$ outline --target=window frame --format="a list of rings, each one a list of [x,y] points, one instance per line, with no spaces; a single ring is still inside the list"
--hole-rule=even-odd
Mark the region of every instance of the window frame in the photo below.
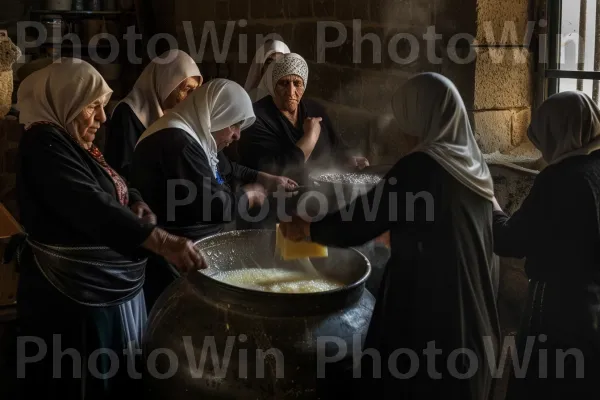
[[[563,4],[563,0],[547,0],[546,5],[546,12],[548,17],[547,38],[548,63],[544,69],[545,89],[545,98],[550,96],[559,92],[559,81],[561,78],[600,81],[600,71],[590,71],[568,70],[560,69],[559,65],[560,61],[560,42],[558,39],[561,35],[562,8]]]

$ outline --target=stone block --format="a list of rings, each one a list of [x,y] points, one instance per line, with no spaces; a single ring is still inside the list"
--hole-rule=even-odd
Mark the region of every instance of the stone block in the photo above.
[[[361,22],[351,24],[353,25],[348,30],[348,37],[351,42],[352,51],[351,56],[351,60],[353,64],[360,68],[365,68],[382,69],[387,58],[387,46],[384,34],[384,30],[380,27],[366,26]]]
[[[177,22],[179,21],[177,25],[181,25],[181,21],[189,21],[193,24],[194,30],[202,30],[202,28],[204,21],[213,21],[217,19],[216,6],[218,0],[202,0],[201,11],[200,13],[198,9],[198,3],[194,1],[179,1],[175,2],[175,7],[174,14]]]
[[[306,95],[337,103],[340,92],[340,83],[339,76],[341,69],[332,65],[309,62],[309,69],[308,84],[306,90]]]
[[[477,0],[440,0],[435,2],[434,9],[434,20],[436,32],[448,37],[458,33],[466,34],[475,37],[477,29]]]
[[[331,119],[337,132],[345,143],[352,149],[352,153],[358,155],[367,156],[370,132],[371,116],[357,109],[353,109],[348,107],[339,107],[334,105],[326,106],[327,113]]]
[[[480,48],[476,61],[474,110],[521,108],[530,107],[532,102],[532,79],[530,69],[530,55],[527,49],[513,48]]]
[[[317,29],[315,24],[311,22],[300,22],[295,25],[293,29],[293,41],[289,47],[295,52],[302,55],[307,60],[317,61]]]
[[[266,7],[266,18],[285,18],[285,0],[268,0]]]
[[[529,140],[527,138],[527,133],[531,120],[531,110],[532,109],[528,108],[523,110],[515,112],[513,115],[512,126],[512,132],[511,141],[513,146],[518,146],[524,142]]]
[[[345,26],[327,27],[322,38],[318,31],[315,39],[322,41],[323,44],[329,43],[333,47],[324,48],[322,61],[329,63],[333,63],[342,66],[354,66],[354,54],[353,31],[351,26]],[[338,45],[333,45],[333,43],[337,43],[338,40],[344,40]],[[319,50],[317,46],[317,51]]]
[[[391,113],[391,100],[392,96],[401,85],[405,83],[411,74],[402,74],[390,71],[378,72],[374,72],[364,71],[362,75],[362,104],[363,108],[374,113]]]
[[[327,18],[332,18],[332,21],[335,16],[336,0],[312,0],[312,4],[313,12],[314,16],[320,19]],[[344,5],[342,3],[340,6]],[[344,0],[337,0],[342,1]]]
[[[386,0],[371,0],[370,15],[370,20],[389,26],[393,26],[399,29],[405,29],[412,26],[427,26],[433,24],[433,13],[435,1],[431,0],[414,1],[410,0],[396,0],[392,1]]]
[[[346,2],[342,5],[343,4],[338,4],[336,10],[336,15],[337,19],[344,21],[349,21],[353,19],[358,19],[364,22],[369,20],[370,8],[371,0],[354,0]]]
[[[255,19],[261,19],[266,17],[266,14],[269,3],[270,5],[270,0],[250,0],[250,18]]]
[[[477,44],[496,45],[522,45],[526,44],[524,41],[527,31],[529,16],[528,14],[529,0],[479,0],[477,3]]]
[[[411,149],[411,141],[401,132],[395,119],[391,114],[382,114],[371,120],[371,130],[369,146],[369,153],[368,157],[372,165],[379,164],[395,164],[400,158],[408,153]]]
[[[482,152],[487,153],[492,153],[496,151],[504,152],[510,150],[512,147],[511,137],[512,111],[482,111],[474,113],[474,127],[476,140]]]
[[[229,10],[230,18],[233,20],[248,19],[250,14],[250,2],[247,0],[229,0]]]
[[[306,0],[286,0],[286,16],[289,18],[305,18],[313,16],[312,5],[310,1]]]
[[[353,68],[341,68],[336,79],[339,84],[338,95],[336,98],[336,102],[347,106],[359,108],[362,106],[363,89],[362,80],[362,73],[359,69]]]
[[[472,110],[474,106],[475,86],[475,64],[474,62],[463,64],[457,63],[446,55],[443,59],[440,72],[454,83],[462,97],[466,107],[468,110]],[[469,50],[459,49],[456,53],[457,56],[463,58],[467,58]]]
[[[216,7],[216,16],[218,21],[226,21],[230,20],[229,1],[230,0],[217,0]]]

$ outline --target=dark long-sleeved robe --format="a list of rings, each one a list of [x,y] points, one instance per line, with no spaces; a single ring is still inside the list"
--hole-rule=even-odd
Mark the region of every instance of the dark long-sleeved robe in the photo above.
[[[64,133],[51,125],[38,125],[23,133],[19,149],[19,172],[17,178],[21,222],[31,239],[47,244],[59,246],[107,246],[129,257],[143,256],[139,249],[155,226],[141,222],[135,214],[118,202],[114,184],[107,172],[91,156]],[[73,379],[73,361],[66,355],[61,362],[63,379],[53,379],[53,349],[62,350],[73,347],[84,358],[99,347],[113,350],[124,363],[123,353],[122,321],[118,307],[87,307],[70,300],[51,285],[38,269],[30,251],[26,248],[20,259],[20,277],[18,291],[18,310],[21,335],[38,337],[46,342],[48,353],[42,361],[27,365],[25,378],[21,383],[23,398],[33,398],[42,395],[48,398],[80,399],[82,394],[81,383],[85,381],[86,398],[123,398],[129,389],[135,392],[135,382],[121,380],[126,371],[120,370],[116,377],[107,381],[97,379],[90,375],[85,358],[81,359],[85,374],[79,379]],[[130,204],[141,200],[139,192],[129,189]],[[61,348],[53,348],[53,335],[60,335]],[[27,348],[28,356],[38,351],[35,345]],[[100,365],[106,366],[107,360],[101,357]],[[124,381],[125,385],[114,385]]]
[[[343,164],[348,156],[348,146],[336,133],[330,120],[323,107],[318,103],[309,99],[302,99],[299,105],[298,116],[298,124],[296,128],[278,109],[270,95],[253,104],[256,117],[255,123],[243,132],[237,146],[237,151],[240,158],[240,163],[248,167],[276,175],[288,176],[300,183],[306,181],[306,170],[315,167],[325,167]],[[306,117],[322,117],[320,136],[310,157],[306,163],[304,153],[296,144],[303,137],[303,122]]]
[[[544,169],[537,177],[521,208],[510,217],[499,211],[494,213],[494,230],[495,252],[504,257],[526,258],[525,270],[530,280],[529,293],[519,334],[519,348],[522,353],[525,349],[527,337],[537,338],[541,335],[546,335],[545,341],[536,340],[531,342],[532,348],[526,379],[513,379],[507,399],[547,398],[586,398],[597,395],[597,378],[600,374],[600,256],[600,150],[589,156],[572,157]],[[576,358],[572,356],[565,358],[565,362],[554,359],[558,351],[566,351],[573,348],[578,349],[584,355],[585,379],[573,379],[576,370]],[[548,353],[547,369],[548,377],[540,380],[540,349]],[[557,367],[565,372],[566,379],[556,379]]]
[[[234,222],[240,197],[244,194],[241,189],[236,189],[236,183],[248,183],[256,181],[258,172],[228,160],[223,154],[219,153],[219,169],[223,182],[219,183],[214,176],[206,155],[200,145],[183,130],[172,128],[156,132],[141,142],[135,150],[131,172],[131,180],[145,197],[145,201],[157,216],[158,225],[171,233],[186,237],[194,241],[223,231],[229,223]],[[158,297],[164,290],[178,275],[162,258],[154,257],[149,259],[144,288],[148,307],[151,308]]]
[[[360,386],[364,389],[364,395],[374,399],[416,399],[453,397],[462,399],[483,400],[491,393],[492,379],[488,367],[485,349],[487,340],[491,350],[496,351],[500,333],[492,277],[497,266],[494,262],[492,230],[492,204],[459,183],[431,158],[423,153],[415,153],[400,160],[389,172],[379,185],[353,203],[355,210],[350,219],[344,221],[343,210],[328,215],[320,221],[311,223],[311,240],[325,245],[345,247],[361,245],[389,230],[391,234],[391,255],[376,300],[376,304],[364,347],[377,349],[381,357],[381,379],[372,379],[374,365],[369,363],[369,356],[363,358]],[[470,379],[453,379],[445,365],[451,351],[467,348],[477,357],[478,367]],[[408,348],[415,352],[415,361],[407,364],[405,359],[397,364],[400,373],[407,373],[412,367],[416,373],[411,379],[395,379],[387,361],[396,349]],[[432,340],[441,354],[435,356],[437,363],[429,362],[423,352]],[[434,367],[443,379],[436,380],[427,375]],[[420,198],[413,203],[412,195],[430,197],[428,201]],[[459,358],[457,372],[465,372]]]
[[[146,128],[144,126],[128,104],[124,103],[120,103],[115,109],[110,119],[108,126],[104,152],[105,158],[108,164],[118,172],[123,177],[128,180],[135,147],[136,144]]]

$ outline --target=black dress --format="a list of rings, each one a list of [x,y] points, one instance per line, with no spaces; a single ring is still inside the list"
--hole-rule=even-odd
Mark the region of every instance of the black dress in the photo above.
[[[255,123],[241,134],[237,147],[237,152],[240,158],[240,163],[248,167],[275,175],[285,175],[301,183],[306,181],[306,171],[312,168],[333,166],[343,164],[346,160],[348,155],[348,147],[337,134],[333,128],[332,124],[323,107],[318,103],[309,99],[302,99],[299,105],[298,116],[298,126],[294,127],[290,121],[282,114],[276,106],[271,96],[267,96],[254,104],[254,110],[256,117]],[[320,136],[309,159],[305,164],[305,157],[303,151],[295,145],[303,137],[303,122],[306,117],[322,117]]]
[[[154,227],[140,221],[136,215],[118,202],[114,184],[109,175],[97,161],[58,128],[45,124],[34,126],[22,135],[19,150],[19,169],[17,184],[22,224],[31,239],[43,243],[58,246],[107,246],[128,257],[144,256],[139,249]],[[91,307],[80,305],[64,295],[51,285],[36,265],[31,252],[26,249],[21,255],[19,264],[18,311],[21,335],[41,338],[48,346],[47,356],[39,362],[27,365],[25,379],[20,381],[22,399],[38,397],[42,394],[48,398],[80,399],[84,390],[88,399],[122,398],[136,389],[135,381],[124,379],[128,372],[120,367],[115,378],[106,380],[98,379],[89,374],[85,357],[98,348],[107,348],[122,356],[125,341],[121,334],[123,323],[118,307]],[[61,345],[55,351],[73,348],[81,355],[83,371],[79,378],[73,379],[73,360],[67,356],[63,357],[61,365],[64,379],[53,379],[52,352],[53,335],[60,335]],[[141,200],[139,192],[129,189],[130,204]],[[100,357],[100,372],[108,365],[106,358]],[[26,348],[29,355],[37,352],[36,344]]]
[[[389,230],[391,235],[391,255],[376,300],[376,304],[364,347],[378,350],[381,357],[381,379],[372,379],[377,368],[368,355],[361,360],[361,380],[355,381],[363,390],[364,398],[383,399],[440,399],[450,396],[457,399],[484,400],[490,395],[493,380],[487,364],[486,349],[496,351],[500,333],[492,277],[497,266],[494,262],[492,228],[492,204],[459,183],[431,158],[423,153],[415,153],[400,160],[377,187],[351,204],[355,209],[350,218],[345,220],[343,210],[328,215],[320,221],[311,224],[311,239],[324,245],[346,247],[361,245]],[[468,348],[478,363],[469,379],[455,379],[452,374],[467,372],[469,363],[460,357],[449,361],[458,368],[453,372],[446,367],[451,351]],[[439,353],[432,362],[422,353],[432,341]],[[396,349],[412,349],[414,360],[397,356]],[[410,379],[397,379],[397,373],[414,373]],[[438,371],[441,379],[435,379],[427,371]],[[413,203],[412,195],[425,195]],[[392,358],[392,367],[387,366]],[[393,364],[393,357],[399,360]]]
[[[170,128],[156,132],[141,142],[135,150],[131,172],[131,180],[145,196],[145,201],[157,216],[158,225],[171,233],[186,237],[194,241],[223,231],[227,225],[234,222],[239,205],[239,201],[243,194],[242,189],[236,189],[237,183],[248,183],[256,181],[258,172],[229,161],[223,154],[219,153],[219,170],[222,181],[215,178],[205,153],[201,146],[183,130]],[[148,265],[144,289],[149,310],[162,292],[179,275],[160,257],[150,257]]]
[[[107,162],[122,176],[129,181],[130,168],[136,143],[146,129],[129,105],[125,103],[120,103],[115,109],[109,122],[107,132],[104,151],[104,155]]]
[[[494,212],[494,237],[496,254],[507,257],[526,258],[525,270],[530,280],[528,298],[519,333],[519,356],[523,357],[527,345],[531,347],[529,366],[526,371],[526,379],[512,379],[508,399],[544,398],[589,398],[597,395],[597,378],[600,374],[600,225],[600,150],[588,156],[576,156],[547,167],[537,176],[528,196],[511,218],[501,212]],[[566,357],[564,361],[556,359],[556,354],[575,348],[580,355]],[[585,379],[576,379],[578,357],[581,361]],[[541,361],[547,371],[547,378],[542,378],[540,366]],[[557,369],[564,371],[564,379],[557,378]],[[547,364],[542,358],[541,349],[547,352]]]

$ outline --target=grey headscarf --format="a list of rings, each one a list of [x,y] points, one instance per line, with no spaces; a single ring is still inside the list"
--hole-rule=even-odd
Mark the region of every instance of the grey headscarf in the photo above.
[[[303,57],[295,53],[289,53],[279,57],[271,63],[265,72],[264,81],[264,88],[261,81],[259,88],[267,89],[265,90],[272,96],[274,96],[274,90],[277,83],[281,78],[290,75],[296,75],[302,78],[305,88],[307,87],[308,79],[308,66]]]
[[[569,157],[581,155],[587,155],[596,150],[600,150],[600,109],[586,93],[574,91],[569,91],[556,94],[548,98],[534,113],[528,132],[528,136],[532,143],[540,150],[545,161],[549,164],[555,164]]]
[[[392,107],[395,116],[403,133],[420,138],[419,144],[412,152],[425,152],[438,162],[444,169],[465,186],[486,199],[491,200],[494,196],[492,177],[474,137],[463,100],[455,86],[450,80],[441,75],[433,73],[423,73],[415,76],[396,92],[392,99]]]

